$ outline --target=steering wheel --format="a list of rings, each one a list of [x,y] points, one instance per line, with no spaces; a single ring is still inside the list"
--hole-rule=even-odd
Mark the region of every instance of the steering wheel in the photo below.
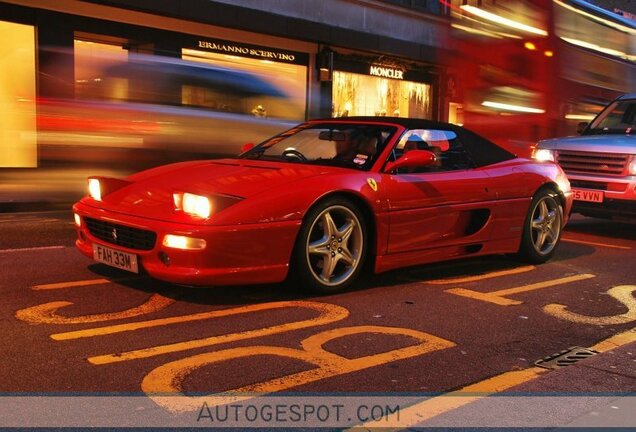
[[[307,158],[300,152],[294,149],[287,149],[283,151],[282,156],[296,158],[302,162],[307,161]]]

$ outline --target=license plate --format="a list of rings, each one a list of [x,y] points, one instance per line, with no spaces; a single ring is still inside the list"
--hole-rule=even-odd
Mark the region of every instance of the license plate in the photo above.
[[[593,202],[602,203],[604,199],[604,193],[601,191],[588,190],[578,189],[572,189],[573,195],[573,199],[580,201]]]
[[[134,273],[138,273],[138,264],[136,255],[116,250],[97,244],[93,243],[93,254],[94,260],[117,268],[129,271]]]

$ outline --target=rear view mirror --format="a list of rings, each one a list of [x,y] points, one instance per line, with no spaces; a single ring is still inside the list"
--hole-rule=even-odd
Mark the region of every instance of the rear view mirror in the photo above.
[[[577,128],[576,131],[578,135],[582,134],[582,133],[588,125],[590,123],[586,122],[580,122],[577,124]]]
[[[328,130],[330,131],[321,131],[319,134],[319,138],[320,140],[331,141],[345,141],[346,137],[344,132],[336,131]]]

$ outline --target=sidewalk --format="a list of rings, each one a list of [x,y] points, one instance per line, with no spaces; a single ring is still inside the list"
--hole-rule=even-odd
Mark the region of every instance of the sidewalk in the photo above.
[[[522,430],[537,428],[577,430],[584,428],[597,428],[604,430],[611,428],[627,428],[622,430],[636,430],[636,328],[593,346],[599,353],[568,366],[550,370],[536,367],[525,371],[538,373],[534,378],[520,384],[479,396],[473,401],[459,406],[411,426],[430,428],[500,428]],[[502,375],[500,381],[505,386],[506,379]],[[464,396],[470,400],[470,391]]]
[[[569,430],[623,428],[619,430],[636,430],[636,327],[615,335],[588,348],[598,352],[571,365],[555,369],[547,369],[536,366],[521,370],[513,370],[438,396],[434,396],[404,408],[389,418],[360,424],[350,430],[374,430],[378,428],[394,431],[434,428],[438,430]]]

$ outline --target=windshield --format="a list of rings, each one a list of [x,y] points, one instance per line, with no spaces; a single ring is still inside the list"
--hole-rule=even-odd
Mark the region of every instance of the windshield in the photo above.
[[[241,158],[252,159],[274,160],[295,163],[337,166],[365,170],[369,170],[390,138],[396,132],[396,127],[364,124],[346,123],[324,123],[322,124],[302,124],[294,128],[268,140],[240,156]]]
[[[584,134],[631,134],[636,125],[636,100],[621,100],[614,102],[604,109],[590,125],[588,129],[585,130]]]

